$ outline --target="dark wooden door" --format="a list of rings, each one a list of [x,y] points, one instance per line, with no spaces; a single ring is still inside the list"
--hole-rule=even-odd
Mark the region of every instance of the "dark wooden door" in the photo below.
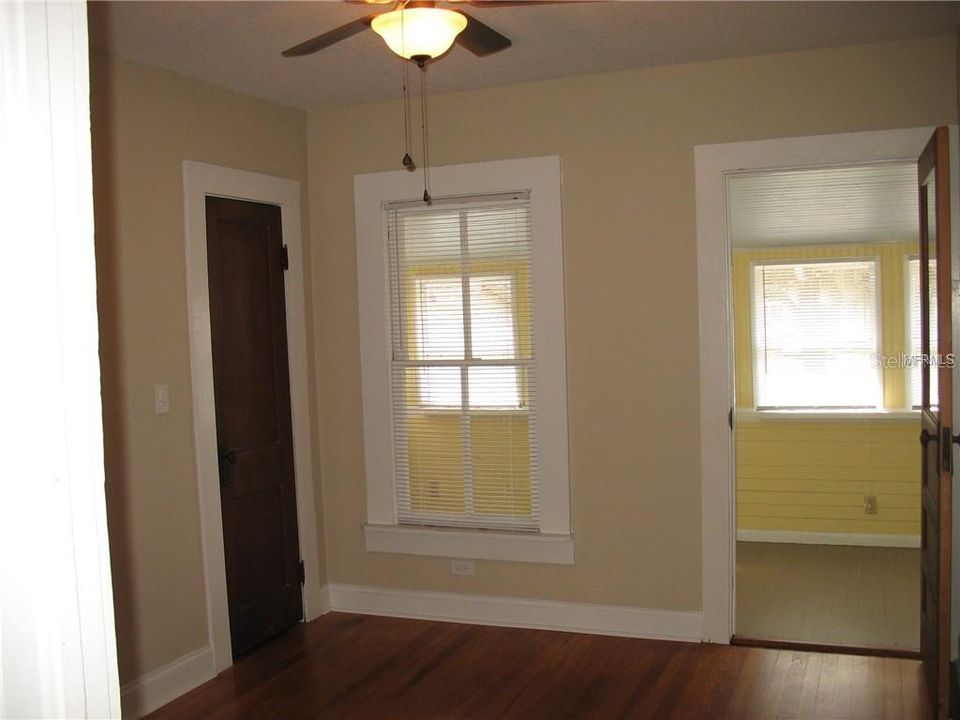
[[[284,289],[284,248],[282,244],[280,207],[270,205],[208,196],[206,202],[207,252],[217,433],[228,601],[233,654],[238,655],[303,619],[294,472]]]
[[[935,132],[918,161],[920,224],[921,353],[930,360],[921,365],[921,417],[922,473],[921,509],[922,517],[921,584],[921,652],[930,699],[937,718],[948,718],[949,698],[952,469],[952,382],[951,243],[949,203],[948,129],[942,126]]]

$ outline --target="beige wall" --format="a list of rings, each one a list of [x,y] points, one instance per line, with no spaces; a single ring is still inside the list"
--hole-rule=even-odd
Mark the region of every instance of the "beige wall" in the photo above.
[[[693,147],[697,144],[936,124],[957,119],[956,39],[953,35],[931,40],[836,49],[595,75],[434,97],[430,101],[431,159],[438,165],[557,153],[563,161],[570,448],[577,563],[571,567],[478,561],[476,577],[451,577],[447,560],[368,553],[363,549],[364,477],[352,187],[353,174],[400,168],[403,123],[397,101],[313,112],[308,122],[319,436],[329,581],[392,587],[495,594],[659,608],[696,609],[701,605],[697,310]],[[431,72],[446,72],[441,62]]]
[[[109,523],[116,599],[121,680],[126,683],[207,643],[207,633],[192,420],[187,316],[181,163],[185,158],[300,180],[306,201],[305,114],[155,69],[94,56],[91,69],[97,252]],[[153,385],[161,381],[170,385],[171,414],[153,415]]]

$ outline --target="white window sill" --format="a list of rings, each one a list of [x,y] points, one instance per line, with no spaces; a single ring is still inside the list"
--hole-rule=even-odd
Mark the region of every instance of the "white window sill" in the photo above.
[[[558,535],[513,533],[489,531],[429,528],[388,525],[368,525],[364,527],[366,551],[470,559],[483,559],[568,565],[574,564],[574,543],[572,535]]]
[[[919,419],[919,410],[908,409],[888,410],[871,410],[867,409],[855,410],[770,410],[736,409],[735,419],[746,421],[799,421],[822,420],[891,420],[889,421]]]

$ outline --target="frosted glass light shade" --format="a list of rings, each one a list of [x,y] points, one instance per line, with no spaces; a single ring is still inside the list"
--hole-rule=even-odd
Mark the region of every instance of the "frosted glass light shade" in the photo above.
[[[371,27],[382,38],[393,52],[407,59],[420,56],[432,58],[440,56],[450,48],[458,34],[464,30],[467,24],[467,18],[459,12],[438,8],[421,7],[402,10],[398,9],[378,15],[372,20]]]

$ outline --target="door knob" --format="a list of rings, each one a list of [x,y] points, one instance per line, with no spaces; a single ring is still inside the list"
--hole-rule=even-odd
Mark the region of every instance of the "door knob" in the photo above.
[[[937,435],[934,433],[930,433],[926,428],[922,428],[920,434],[920,442],[922,446],[926,447],[931,441],[936,442],[937,440]]]

